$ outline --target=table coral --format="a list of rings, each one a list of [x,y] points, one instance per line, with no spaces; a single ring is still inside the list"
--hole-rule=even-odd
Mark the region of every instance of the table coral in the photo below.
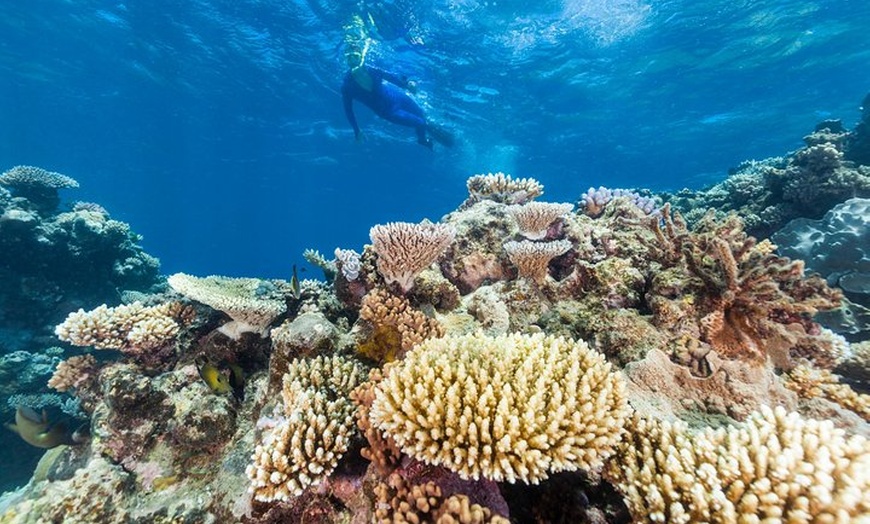
[[[506,204],[522,204],[533,200],[543,194],[543,185],[533,178],[514,178],[501,172],[482,175],[474,175],[467,180],[467,186],[469,193],[469,198],[465,205],[469,205],[480,200],[491,200]]]
[[[220,327],[221,332],[234,339],[238,339],[242,333],[251,332],[263,335],[267,332],[269,325],[286,310],[286,303],[281,287],[274,282],[255,278],[237,278],[214,276],[201,278],[177,272],[168,278],[168,283],[175,291],[188,298],[207,305],[228,315],[233,321]]]
[[[426,463],[445,467],[465,478],[483,478],[498,481],[536,483],[557,471],[599,468],[619,439],[627,408],[621,376],[612,373],[604,358],[581,341],[576,342],[542,335],[510,335],[491,337],[475,334],[432,339],[421,344],[388,370],[384,379],[377,385],[370,415],[372,423],[394,439],[405,453]]]
[[[548,228],[555,222],[571,211],[574,206],[569,203],[530,202],[522,205],[511,205],[507,207],[507,211],[516,221],[523,236],[530,240],[540,240],[547,236]]]
[[[609,462],[606,474],[625,496],[636,522],[693,523],[778,522],[864,522],[870,519],[870,444],[863,436],[848,437],[830,422],[805,419],[782,408],[771,409],[765,406],[740,426],[690,431],[684,423],[660,421],[635,414],[627,424],[628,438],[620,444],[615,459]]]
[[[569,240],[558,240],[547,242],[535,242],[524,240],[519,242],[511,241],[504,244],[504,248],[511,261],[517,268],[520,276],[528,279],[538,284],[544,283],[549,275],[548,265],[550,261],[571,249],[572,245]]]
[[[374,250],[377,254],[377,270],[388,284],[396,283],[404,294],[414,286],[414,278],[424,270],[438,260],[453,240],[457,231],[452,226],[445,224],[395,222],[371,227],[370,236]]]

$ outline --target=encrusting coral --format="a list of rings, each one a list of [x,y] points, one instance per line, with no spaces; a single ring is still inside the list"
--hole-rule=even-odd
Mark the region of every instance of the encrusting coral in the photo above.
[[[331,357],[322,356],[309,360],[294,360],[283,377],[282,404],[276,408],[275,417],[264,417],[257,423],[263,434],[252,455],[253,462],[246,470],[255,499],[263,502],[287,500],[299,495],[308,487],[319,483],[333,471],[342,455],[347,451],[354,429],[354,406],[349,397],[351,391],[363,381],[366,373],[360,365],[348,359],[335,355]]]
[[[174,290],[187,298],[207,305],[228,315],[233,320],[219,328],[221,332],[234,339],[238,339],[242,333],[249,332],[265,335],[270,324],[286,310],[286,303],[280,286],[281,282],[276,282],[254,278],[235,278],[216,276],[210,276],[202,278],[176,272],[168,278],[168,283]]]
[[[560,338],[517,334],[493,337],[475,334],[426,340],[388,369],[383,380],[376,385],[370,416],[373,425],[392,438],[405,453],[425,463],[442,466],[467,478],[514,482],[537,483],[553,472],[599,468],[620,438],[623,423],[628,411],[621,376],[612,373],[604,358],[581,341],[573,342]]]
[[[404,294],[414,286],[414,278],[424,270],[438,260],[453,240],[456,232],[452,226],[444,224],[395,222],[384,225],[377,225],[371,228],[370,235],[374,251],[378,254],[377,267],[379,273],[388,284],[396,283]]]
[[[636,522],[696,523],[777,522],[866,522],[870,519],[870,443],[861,436],[848,437],[830,422],[802,418],[781,408],[772,409],[764,407],[739,426],[691,431],[681,422],[672,423],[633,415],[626,426],[627,438],[620,444],[615,458],[608,463],[606,474],[624,495]]]

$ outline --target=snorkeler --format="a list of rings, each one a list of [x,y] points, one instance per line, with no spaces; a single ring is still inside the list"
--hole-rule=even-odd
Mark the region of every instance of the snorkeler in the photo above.
[[[353,108],[353,100],[358,101],[367,106],[378,116],[390,122],[415,129],[419,144],[432,149],[433,145],[432,139],[448,147],[454,143],[452,135],[439,127],[428,122],[424,111],[405,91],[416,92],[416,84],[407,78],[364,64],[371,41],[367,38],[362,38],[354,42],[349,42],[346,58],[350,69],[346,75],[341,89],[345,114],[354,131],[356,140],[361,140],[363,136],[356,119]]]

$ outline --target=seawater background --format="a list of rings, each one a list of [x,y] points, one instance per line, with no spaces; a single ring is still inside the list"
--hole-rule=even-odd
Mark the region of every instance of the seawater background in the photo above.
[[[472,174],[499,170],[544,182],[548,201],[573,201],[590,185],[660,189],[697,188],[721,179],[742,160],[780,155],[797,147],[820,119],[841,117],[850,128],[858,118],[858,104],[870,88],[870,4],[865,0],[669,1],[635,0],[350,2],[265,0],[257,1],[154,0],[146,2],[79,0],[7,0],[0,4],[0,171],[24,163],[73,175],[83,186],[64,195],[72,199],[97,202],[145,236],[144,247],[162,260],[163,271],[286,278],[306,247],[317,248],[329,256],[336,247],[361,249],[374,223],[437,219],[465,199],[465,180]],[[412,131],[377,120],[363,107],[356,111],[369,140],[357,145],[345,121],[338,92],[344,70],[342,27],[354,13],[371,14],[379,29],[369,63],[413,76],[421,84],[418,98],[433,118],[451,127],[460,139],[456,148],[431,152],[414,144]]]

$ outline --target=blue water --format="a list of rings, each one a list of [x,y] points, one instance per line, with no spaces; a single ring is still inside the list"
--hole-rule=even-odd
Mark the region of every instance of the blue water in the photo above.
[[[124,3],[90,0],[4,0],[0,10],[0,171],[19,164],[35,165],[77,178],[82,188],[64,193],[68,199],[98,202],[143,235],[145,250],[161,259],[163,271],[286,278],[305,248],[316,248],[330,256],[335,247],[361,249],[372,225],[389,221],[437,220],[465,199],[465,179],[474,174],[498,170],[542,181],[548,201],[573,201],[590,185],[661,189],[698,188],[717,181],[742,160],[781,155],[796,148],[818,120],[835,116],[851,127],[859,117],[858,104],[870,88],[870,4],[865,0],[670,1],[630,0],[501,1],[435,0],[357,3],[320,0],[158,0]],[[430,151],[416,144],[411,130],[390,125],[359,106],[356,112],[368,140],[356,144],[344,117],[338,91],[344,71],[342,26],[352,15],[369,13],[379,28],[369,62],[419,80],[418,99],[433,118],[449,126],[460,139],[455,148]]]

